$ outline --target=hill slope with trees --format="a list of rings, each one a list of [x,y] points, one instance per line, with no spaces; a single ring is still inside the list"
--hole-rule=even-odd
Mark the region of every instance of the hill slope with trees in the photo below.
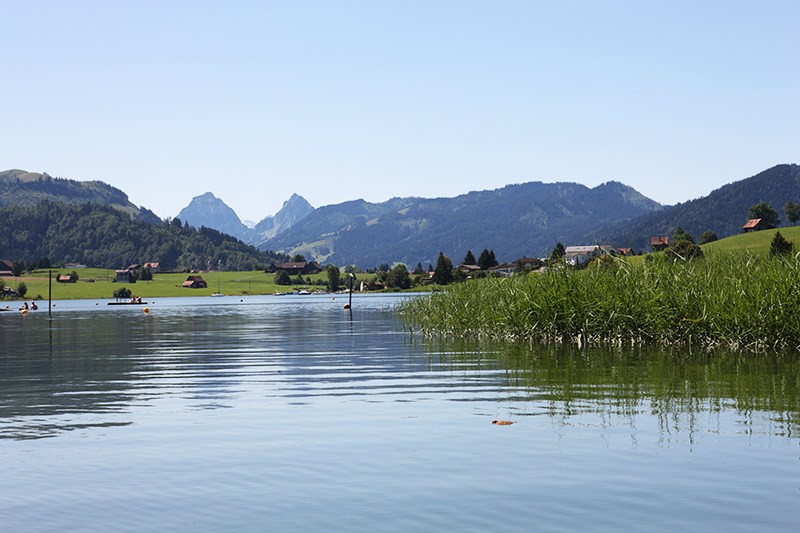
[[[136,263],[159,262],[162,269],[175,270],[205,269],[209,260],[215,264],[221,259],[225,268],[231,270],[250,270],[261,267],[270,262],[288,260],[287,256],[259,250],[217,230],[206,228],[196,229],[175,219],[154,224],[133,219],[127,214],[115,208],[91,203],[70,203],[43,201],[35,205],[15,205],[0,208],[0,250],[4,259],[23,262],[27,265],[74,262],[102,268],[123,268]]]
[[[714,232],[721,238],[740,233],[752,207],[760,202],[770,204],[783,218],[783,209],[787,202],[798,202],[800,198],[800,166],[793,164],[784,164],[775,166],[749,178],[731,183],[711,192],[708,196],[672,206],[658,212],[650,213],[629,221],[594,231],[586,237],[592,242],[605,242],[649,251],[649,237],[659,235],[672,235],[679,226],[696,237],[709,230]]]

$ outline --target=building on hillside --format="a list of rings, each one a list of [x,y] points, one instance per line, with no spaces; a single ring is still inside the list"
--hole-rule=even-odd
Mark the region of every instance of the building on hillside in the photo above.
[[[84,264],[78,263],[65,263],[63,266],[64,269],[84,269],[88,268],[88,266]]]
[[[76,281],[74,277],[70,274],[66,274],[68,275],[59,275],[56,279],[57,283],[75,283]]]
[[[656,252],[662,251],[669,247],[669,236],[655,236],[650,238],[650,244],[653,251]]]
[[[4,260],[0,260],[0,275],[9,275],[7,276],[13,275],[13,263],[10,261],[2,259]]]
[[[616,248],[618,255],[623,256],[631,256],[635,255],[633,249],[628,247],[619,247],[621,248]]]
[[[149,268],[152,273],[155,273],[159,272],[160,268],[160,263],[158,262],[147,262],[144,264],[144,268]]]
[[[756,219],[750,219],[742,226],[742,230],[744,233],[766,229],[766,225],[761,218]]]
[[[289,262],[275,265],[276,270],[282,270],[286,272],[290,275],[300,275],[298,274],[308,275],[321,273],[323,269],[315,260],[310,262]]]

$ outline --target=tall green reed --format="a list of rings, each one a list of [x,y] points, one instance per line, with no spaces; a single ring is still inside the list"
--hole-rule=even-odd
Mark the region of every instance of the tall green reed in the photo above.
[[[427,332],[464,336],[584,343],[652,344],[742,348],[800,347],[800,258],[779,259],[742,253],[727,255],[717,254],[704,259],[685,262],[658,260],[635,266],[619,261],[608,267],[576,271],[564,268],[506,278],[490,278],[449,286],[443,291],[406,302],[400,310],[409,327]]]

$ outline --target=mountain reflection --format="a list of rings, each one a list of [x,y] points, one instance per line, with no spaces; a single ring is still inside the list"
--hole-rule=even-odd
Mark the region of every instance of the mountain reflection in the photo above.
[[[274,304],[220,307],[184,306],[160,309],[150,314],[104,310],[64,313],[49,322],[45,315],[0,317],[0,439],[38,439],[71,432],[147,423],[147,407],[168,405],[170,416],[182,417],[185,413],[255,405],[318,405],[324,402],[472,402],[480,412],[502,409],[517,417],[543,415],[556,426],[633,427],[638,423],[658,426],[654,430],[666,441],[675,432],[717,431],[716,426],[735,427],[737,431],[795,437],[800,419],[800,355],[796,353],[753,354],[643,349],[576,349],[565,347],[431,341],[406,333],[386,305],[357,308],[353,320],[328,298],[298,305]]]

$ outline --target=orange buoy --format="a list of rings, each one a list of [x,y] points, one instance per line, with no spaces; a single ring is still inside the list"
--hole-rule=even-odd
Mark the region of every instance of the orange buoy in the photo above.
[[[145,314],[149,313],[150,309],[149,311],[149,307],[145,307],[143,310]]]
[[[506,420],[494,420],[493,419],[492,424],[497,425],[512,425],[514,422]]]

